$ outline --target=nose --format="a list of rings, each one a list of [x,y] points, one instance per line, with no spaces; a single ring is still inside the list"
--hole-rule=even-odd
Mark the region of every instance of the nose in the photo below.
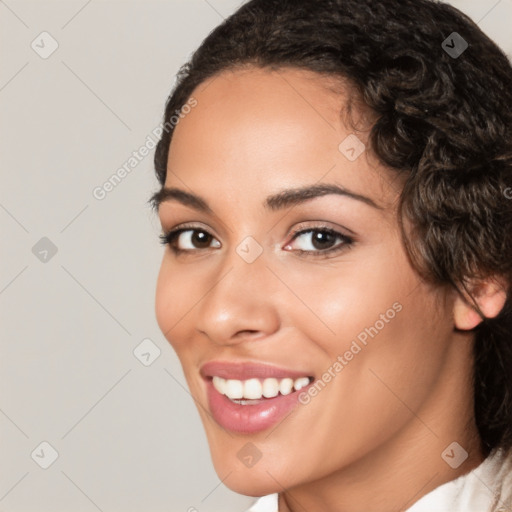
[[[280,326],[278,281],[272,271],[267,268],[264,254],[250,264],[245,261],[233,250],[233,254],[226,258],[221,267],[212,272],[211,281],[206,284],[208,290],[196,311],[196,328],[213,342],[220,345],[234,345],[248,339],[257,339],[266,337],[277,331]]]

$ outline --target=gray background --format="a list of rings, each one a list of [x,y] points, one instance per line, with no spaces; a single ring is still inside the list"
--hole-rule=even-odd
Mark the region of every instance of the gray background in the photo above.
[[[160,121],[164,103],[179,68],[210,30],[237,8],[241,0],[109,1],[105,0],[41,1],[0,0],[0,142],[1,160],[0,219],[1,232],[0,303],[0,512],[78,512],[243,511],[254,499],[234,494],[221,484],[212,467],[205,437],[193,402],[187,392],[179,362],[157,326],[154,314],[155,284],[163,249],[158,243],[159,223],[145,202],[158,185],[153,173],[151,152],[102,201],[93,197],[93,188],[100,186],[140,148]],[[468,0],[451,2],[472,17],[508,54],[512,56],[512,0]],[[47,59],[31,48],[32,41],[40,53],[49,52],[52,42],[42,31],[47,31],[59,46]],[[41,442],[46,441],[59,455],[47,469],[40,467],[52,462],[52,450]],[[149,355],[136,357],[133,351],[147,338],[140,351]],[[53,254],[44,237],[58,250]]]

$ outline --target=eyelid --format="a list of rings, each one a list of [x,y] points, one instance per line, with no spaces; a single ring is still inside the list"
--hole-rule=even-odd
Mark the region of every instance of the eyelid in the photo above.
[[[177,224],[170,228],[164,227],[164,223],[162,223],[162,233],[159,235],[160,243],[173,252],[176,257],[196,254],[205,252],[205,250],[218,249],[218,247],[194,248],[181,249],[177,245],[179,239],[183,233],[197,231],[205,233],[212,239],[210,243],[217,242],[221,247],[222,245],[218,237],[214,234],[214,230],[208,226],[203,225],[200,221],[190,221]]]
[[[165,228],[163,222],[162,225],[162,231],[166,233],[182,229],[204,229],[211,232],[211,228],[205,224],[204,224],[199,221],[195,222],[193,221],[191,222],[185,222],[177,224],[176,225],[169,228]]]
[[[285,244],[283,249],[300,257],[310,257],[314,259],[325,259],[334,258],[344,253],[352,248],[357,243],[357,237],[352,235],[347,235],[344,228],[340,226],[333,228],[330,223],[323,221],[317,221],[312,225],[305,225],[302,223],[295,227],[291,235],[290,241]],[[323,231],[329,233],[338,241],[331,247],[323,249],[293,249],[292,244],[303,235],[310,234]],[[346,229],[352,234],[353,230]]]
[[[300,223],[294,227],[290,235],[289,235],[292,239],[298,234],[305,231],[321,230],[323,229],[331,231],[334,231],[347,238],[349,238],[355,241],[357,238],[357,234],[353,231],[348,228],[326,221],[306,221]]]
[[[305,221],[295,226],[292,232],[288,237],[289,241],[284,244],[283,249],[291,244],[301,235],[314,232],[325,231],[332,233],[338,239],[343,239],[342,242],[330,248],[314,250],[294,249],[284,249],[299,254],[310,255],[314,257],[328,257],[349,249],[356,241],[356,237],[344,233],[345,230],[354,233],[350,229],[339,226],[333,227],[331,223],[324,221]],[[186,222],[169,229],[163,229],[163,234],[159,235],[162,243],[167,245],[174,251],[176,255],[183,254],[191,254],[220,247],[213,247],[189,249],[180,249],[174,246],[174,242],[183,232],[192,231],[202,231],[206,233],[214,240],[215,240],[222,246],[219,238],[210,231],[214,231],[207,227],[203,227],[199,222]],[[168,241],[171,236],[173,238],[173,242]]]
[[[166,229],[162,223],[162,233],[164,236],[168,235],[172,233],[185,231],[192,230],[204,231],[214,238],[219,240],[219,237],[215,234],[215,230],[214,230],[209,226],[198,221],[197,222],[191,221],[193,222],[184,222],[171,227]]]

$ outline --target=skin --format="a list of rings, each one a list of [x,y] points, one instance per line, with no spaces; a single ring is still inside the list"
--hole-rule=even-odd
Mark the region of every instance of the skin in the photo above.
[[[273,71],[251,68],[222,73],[200,85],[193,94],[198,105],[177,124],[170,147],[166,184],[201,196],[213,210],[208,214],[174,200],[162,201],[158,211],[164,233],[187,223],[212,235],[212,242],[178,256],[166,247],[158,278],[155,305],[157,322],[178,356],[205,429],[217,475],[234,491],[254,497],[280,491],[280,511],[403,511],[432,489],[474,468],[484,459],[474,421],[471,378],[472,335],[467,331],[481,320],[451,288],[429,285],[413,269],[401,242],[395,207],[400,189],[396,174],[376,160],[369,147],[352,163],[337,147],[352,132],[340,115],[349,91],[343,86],[335,93],[326,79],[308,71],[288,68]],[[350,346],[353,340],[397,302],[403,309],[306,405],[300,405],[275,428],[251,435],[226,432],[209,416],[205,385],[199,373],[200,365],[211,360],[263,362],[321,377]],[[329,194],[275,212],[264,208],[265,198],[281,190],[319,183],[334,184],[371,199],[378,208],[349,197]],[[294,230],[327,227],[352,237],[354,243],[324,257],[298,253],[298,249],[317,251],[310,232],[293,240]],[[249,235],[261,246],[263,253],[250,265],[240,257],[235,248]],[[455,440],[470,454],[457,469],[452,469],[440,455]],[[491,316],[499,311],[503,296],[483,283],[480,306]],[[236,455],[250,441],[263,455],[250,469]],[[189,238],[182,234],[178,247],[193,249]],[[359,139],[367,145],[367,132],[356,132]],[[339,246],[341,239],[333,239],[331,246]]]

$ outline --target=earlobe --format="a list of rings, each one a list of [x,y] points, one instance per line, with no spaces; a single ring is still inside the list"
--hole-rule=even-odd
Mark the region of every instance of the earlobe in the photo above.
[[[493,279],[482,281],[474,283],[467,287],[468,291],[475,300],[457,293],[454,302],[453,309],[455,328],[462,330],[471,330],[482,322],[483,318],[475,307],[475,301],[478,308],[485,318],[493,318],[497,316],[503,308],[507,298],[506,286],[504,281]]]

